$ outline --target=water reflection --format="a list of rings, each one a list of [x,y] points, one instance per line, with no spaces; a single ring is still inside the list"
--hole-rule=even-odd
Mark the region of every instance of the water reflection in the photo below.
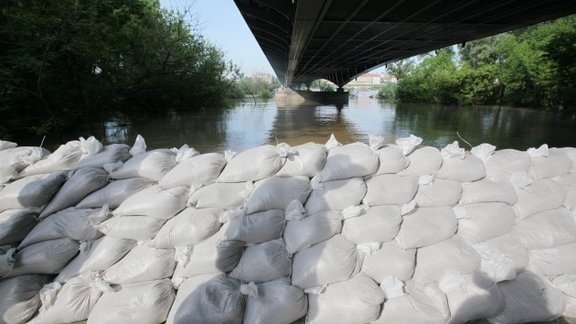
[[[215,109],[192,113],[169,113],[161,117],[118,121],[113,119],[84,126],[67,135],[64,141],[83,136],[94,135],[105,143],[132,143],[138,133],[146,138],[149,148],[172,147],[188,144],[201,152],[223,151],[228,149],[238,151],[268,143],[286,142],[292,145],[296,145],[312,141],[324,144],[332,132],[340,142],[368,141],[368,136],[373,134],[382,135],[389,141],[412,134],[422,137],[425,144],[441,147],[459,139],[457,133],[473,145],[487,142],[502,148],[524,149],[546,143],[552,146],[576,146],[576,124],[574,115],[566,115],[523,109],[500,107],[461,107],[415,104],[390,104],[365,96],[358,96],[345,105],[302,106],[279,109],[273,102],[240,102],[230,109]],[[38,145],[39,138],[21,140],[20,145]],[[47,138],[47,144],[60,145],[62,140]]]

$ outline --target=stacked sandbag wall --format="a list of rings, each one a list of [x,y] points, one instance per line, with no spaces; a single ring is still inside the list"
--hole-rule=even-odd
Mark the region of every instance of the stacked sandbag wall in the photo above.
[[[104,146],[92,137],[67,143],[52,153],[38,147],[19,147],[14,143],[0,141],[0,296],[11,296],[0,300],[0,323],[70,323],[80,321],[93,323],[290,323],[303,320],[313,323],[461,323],[482,318],[498,323],[549,321],[561,316],[576,317],[576,148],[547,148],[497,151],[487,143],[465,151],[456,142],[441,149],[421,145],[422,139],[411,136],[386,145],[381,137],[372,137],[369,143],[340,144],[333,136],[326,144],[307,143],[293,148],[285,144],[260,146],[240,153],[200,153],[191,148],[148,150],[140,135],[133,147],[117,144]]]

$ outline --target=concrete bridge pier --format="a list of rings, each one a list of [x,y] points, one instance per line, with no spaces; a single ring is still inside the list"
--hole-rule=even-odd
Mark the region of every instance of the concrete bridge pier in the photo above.
[[[309,91],[295,90],[288,88],[279,89],[275,94],[274,99],[278,107],[289,107],[301,105],[331,105],[329,104],[340,105],[347,104],[349,93],[344,91],[340,86],[336,92],[321,92]]]

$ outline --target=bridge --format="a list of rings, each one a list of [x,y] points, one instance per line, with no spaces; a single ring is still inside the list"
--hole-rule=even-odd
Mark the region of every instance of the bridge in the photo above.
[[[236,4],[279,79],[289,86],[308,83],[318,79],[330,80],[340,87],[367,71],[392,62],[451,45],[458,44],[560,17],[576,13],[576,0],[468,0],[464,1],[444,0],[234,0]]]

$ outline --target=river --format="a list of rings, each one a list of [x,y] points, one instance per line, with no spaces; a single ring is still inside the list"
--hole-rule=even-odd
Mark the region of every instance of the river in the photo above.
[[[420,104],[398,104],[383,102],[365,95],[361,95],[349,100],[349,104],[338,107],[333,105],[316,106],[277,107],[274,101],[262,102],[247,101],[237,102],[233,107],[190,113],[169,113],[165,116],[127,122],[112,120],[79,127],[73,134],[66,134],[65,141],[82,136],[94,135],[104,143],[132,143],[137,134],[143,135],[149,148],[178,147],[186,143],[202,153],[228,150],[241,151],[263,144],[285,142],[292,145],[302,144],[310,141],[324,143],[332,132],[342,144],[357,141],[367,142],[370,134],[382,135],[391,142],[395,137],[403,137],[414,134],[424,139],[424,144],[440,148],[458,139],[462,146],[466,146],[456,133],[472,145],[490,143],[500,148],[514,148],[522,150],[545,143],[551,146],[576,146],[576,117],[572,114],[562,114],[526,109],[503,107],[463,107]],[[47,137],[46,146],[52,149],[62,143]],[[21,145],[39,145],[39,139],[27,139]]]

